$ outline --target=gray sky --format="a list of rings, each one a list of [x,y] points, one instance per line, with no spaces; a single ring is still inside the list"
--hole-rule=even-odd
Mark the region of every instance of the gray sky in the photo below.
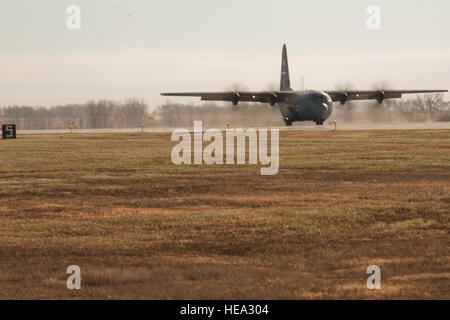
[[[162,91],[188,91],[223,90],[234,82],[240,82],[251,89],[260,90],[271,84],[279,84],[281,49],[283,43],[287,43],[292,87],[300,90],[300,76],[304,75],[306,87],[310,89],[332,89],[338,82],[351,82],[359,89],[369,88],[375,81],[388,80],[396,89],[433,88],[450,89],[450,21],[447,17],[450,11],[450,2],[446,0],[422,1],[372,1],[358,0],[336,1],[288,0],[284,1],[250,0],[110,0],[0,0],[0,105],[49,105],[82,102],[92,99],[120,99],[128,97],[143,98],[152,109],[168,99],[158,95]],[[68,30],[66,9],[71,3],[81,7],[81,30]],[[368,5],[377,4],[381,9],[381,30],[369,30],[366,25]],[[180,102],[191,101],[186,98],[173,98]]]

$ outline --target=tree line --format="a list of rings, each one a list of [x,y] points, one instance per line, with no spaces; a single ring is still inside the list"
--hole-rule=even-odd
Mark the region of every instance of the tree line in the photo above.
[[[0,107],[0,123],[17,123],[18,129],[33,130],[39,129],[96,128],[137,128],[142,126],[149,127],[167,127],[192,126],[193,120],[202,120],[207,126],[224,127],[228,122],[234,126],[251,126],[284,125],[277,107],[259,103],[239,103],[236,107],[229,103],[218,103],[208,102],[197,105],[168,102],[159,106],[154,111],[149,112],[147,104],[141,100],[133,98],[122,101],[103,100],[95,101],[89,101],[83,104],[70,104],[51,107],[13,106]],[[386,100],[381,104],[369,101],[348,102],[342,106],[338,102],[334,104],[335,108],[332,118],[342,122],[359,121],[391,121],[395,120],[410,121],[450,121],[450,102],[444,101],[443,95],[438,93],[418,96],[414,99],[400,99]]]
[[[83,104],[70,104],[51,107],[13,106],[9,106],[0,108],[0,122],[4,123],[9,122],[16,123],[19,129],[33,130],[38,129],[53,129],[80,128],[126,128],[139,127],[144,124],[151,122],[147,110],[147,104],[141,100],[135,99],[127,99],[124,101],[115,101],[109,100],[89,101]]]

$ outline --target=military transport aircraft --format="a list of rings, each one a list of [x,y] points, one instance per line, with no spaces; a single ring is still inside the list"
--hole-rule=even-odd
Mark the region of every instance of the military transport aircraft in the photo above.
[[[281,113],[285,124],[289,126],[295,121],[313,121],[318,125],[322,125],[325,120],[330,116],[333,110],[333,102],[338,101],[343,104],[350,100],[365,100],[372,99],[377,100],[378,103],[382,103],[384,99],[401,98],[402,94],[438,92],[448,92],[448,90],[326,90],[322,91],[310,90],[295,91],[290,88],[290,83],[287,54],[286,45],[283,45],[282,54],[280,91],[238,91],[216,92],[191,92],[161,93],[162,96],[197,96],[206,101],[231,101],[235,106],[239,101],[268,103],[272,106],[278,104]]]

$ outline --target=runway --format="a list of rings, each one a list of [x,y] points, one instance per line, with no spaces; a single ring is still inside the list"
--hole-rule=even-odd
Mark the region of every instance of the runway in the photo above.
[[[357,131],[366,130],[450,130],[450,122],[428,122],[426,123],[375,123],[337,124],[336,126],[337,130]],[[290,127],[284,126],[266,127],[252,126],[242,127],[230,125],[230,129],[237,128],[241,128],[246,129],[250,128],[261,129],[278,129],[281,131],[326,131],[335,130],[335,126],[334,123],[328,123],[321,126],[313,124],[309,125],[301,124],[295,124]],[[99,133],[137,133],[142,132],[142,128],[103,128],[99,129],[72,129],[72,133],[84,134]],[[69,133],[70,129],[57,129],[53,130],[17,130],[17,134],[60,134]],[[150,132],[171,133],[176,129],[182,127],[148,127],[143,129],[143,132]],[[203,125],[203,129],[214,128],[225,130],[226,126],[211,127]],[[184,127],[192,132],[193,127]]]

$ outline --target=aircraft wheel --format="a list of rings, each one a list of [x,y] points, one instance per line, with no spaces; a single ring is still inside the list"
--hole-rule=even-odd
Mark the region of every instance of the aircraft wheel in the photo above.
[[[285,125],[287,126],[291,126],[292,124],[292,122],[290,121],[285,121]]]

